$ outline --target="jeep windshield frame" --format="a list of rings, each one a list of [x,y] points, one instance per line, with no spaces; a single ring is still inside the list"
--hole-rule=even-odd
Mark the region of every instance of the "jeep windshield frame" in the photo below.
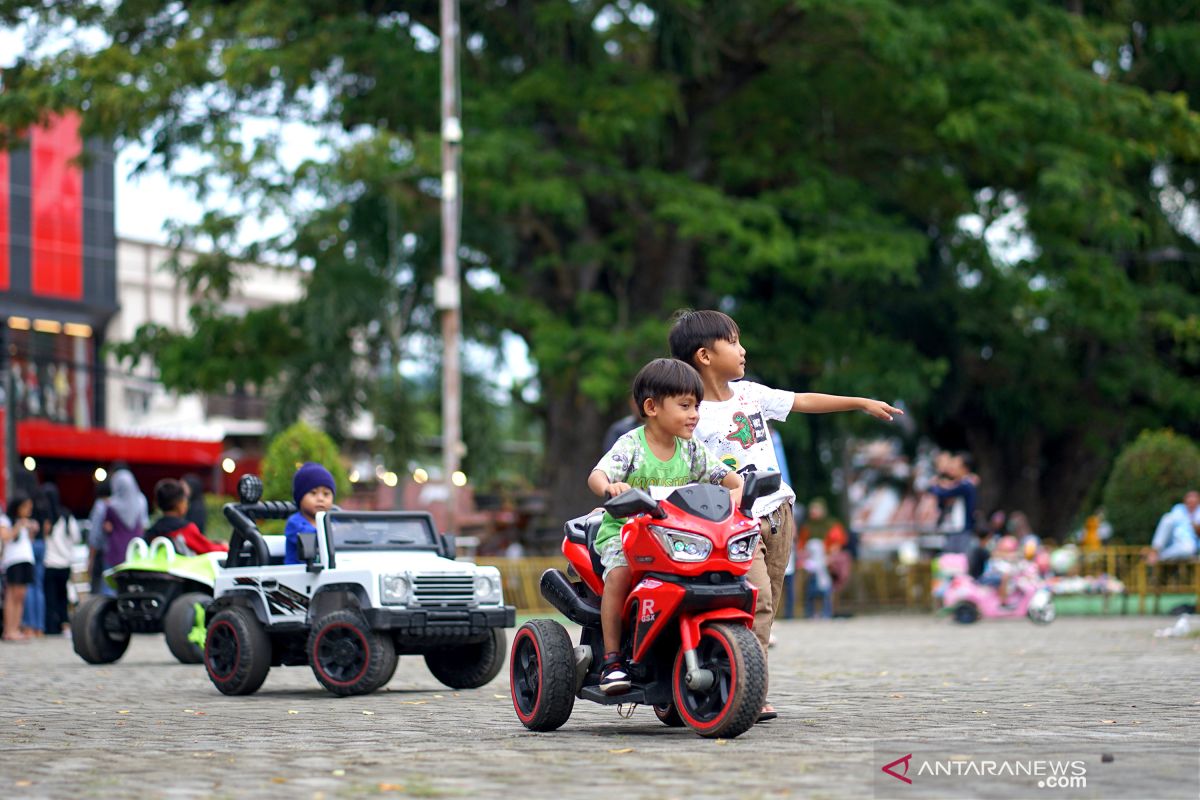
[[[324,522],[328,548],[331,553],[395,551],[439,551],[439,540],[431,515],[424,512],[393,512],[334,511],[326,513]]]

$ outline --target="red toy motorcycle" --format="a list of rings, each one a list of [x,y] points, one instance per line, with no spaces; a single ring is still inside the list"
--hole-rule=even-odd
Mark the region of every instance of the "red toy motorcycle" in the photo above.
[[[517,717],[530,730],[551,732],[569,719],[576,697],[606,705],[651,704],[660,720],[670,726],[686,725],[702,736],[732,738],[748,730],[757,720],[765,700],[767,681],[766,656],[751,630],[757,589],[745,579],[758,544],[759,524],[749,513],[755,498],[778,490],[780,474],[760,472],[747,475],[740,509],[733,509],[727,489],[705,483],[680,487],[659,503],[643,490],[631,489],[607,501],[603,507],[616,518],[631,517],[620,532],[633,587],[624,607],[623,651],[634,683],[629,692],[606,696],[598,687],[603,649],[600,610],[602,567],[593,543],[603,516],[598,513],[567,522],[562,550],[579,582],[572,582],[561,570],[549,569],[541,577],[542,596],[582,629],[579,646],[573,648],[565,627],[550,619],[530,620],[516,632],[510,658],[510,688]]]

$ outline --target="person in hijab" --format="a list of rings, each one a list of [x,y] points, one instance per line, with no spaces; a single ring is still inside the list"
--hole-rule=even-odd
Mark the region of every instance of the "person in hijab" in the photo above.
[[[205,532],[207,513],[205,501],[203,483],[197,475],[190,473],[182,477],[182,481],[189,491],[187,509],[184,519],[188,522],[193,523],[201,534]]]
[[[110,480],[106,479],[96,484],[94,503],[88,517],[88,537],[89,557],[88,566],[91,594],[103,594],[104,586],[103,576],[106,538],[104,525],[109,499],[112,493]]]
[[[45,632],[50,635],[61,634],[68,629],[68,584],[70,580],[73,548],[82,542],[81,531],[75,518],[61,503],[60,494],[55,484],[47,483],[42,487],[52,514],[50,530],[47,536],[44,563]]]
[[[141,492],[135,478],[129,470],[122,469],[115,472],[112,478],[112,495],[108,500],[104,526],[107,536],[105,555],[105,568],[112,568],[124,562],[129,543],[135,539],[141,538],[148,523],[148,502]]]

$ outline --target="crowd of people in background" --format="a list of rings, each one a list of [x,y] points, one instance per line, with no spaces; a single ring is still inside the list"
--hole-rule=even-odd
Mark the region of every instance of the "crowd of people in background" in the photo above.
[[[150,523],[150,505],[130,470],[117,467],[108,479],[96,485],[94,502],[84,527],[62,503],[59,489],[52,480],[38,484],[31,474],[25,472],[0,515],[0,581],[3,585],[3,641],[18,641],[45,636],[69,635],[69,607],[73,590],[71,579],[77,565],[76,550],[86,544],[86,563],[83,567],[91,593],[114,593],[104,580],[104,572],[124,562],[130,541],[166,534],[180,552],[202,552],[218,546],[203,537],[206,515],[202,481],[195,475],[159,481],[155,489],[160,516],[154,527]]]

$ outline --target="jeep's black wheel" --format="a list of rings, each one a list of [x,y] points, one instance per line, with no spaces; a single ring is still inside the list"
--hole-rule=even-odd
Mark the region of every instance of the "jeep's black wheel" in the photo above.
[[[570,638],[562,625],[552,620],[536,619],[528,622],[518,630],[514,639],[509,666],[511,694],[515,711],[519,719],[526,728],[536,731],[553,731],[565,724],[573,711],[576,678],[574,656]]]
[[[370,687],[366,693],[370,693],[386,687],[393,677],[398,666],[399,655],[392,659],[390,668],[384,670],[380,675],[376,685]],[[393,651],[394,649],[394,639],[393,642]]]
[[[180,662],[186,664],[195,664],[202,663],[204,659],[204,643],[206,638],[205,609],[212,599],[209,595],[197,592],[181,594],[169,607],[163,625],[166,642],[171,653]]]
[[[74,651],[89,664],[104,664],[116,662],[127,650],[130,640],[130,634],[120,619],[116,598],[103,595],[94,595],[83,602],[77,609],[71,622]]]
[[[251,609],[240,606],[232,606],[219,611],[212,619],[208,626],[204,652],[204,661],[209,678],[219,691],[227,695],[241,695],[252,694],[260,688],[270,669],[272,653],[270,638]]]
[[[670,727],[684,727],[685,723],[672,702],[665,705],[654,705],[653,709],[656,716],[662,723]]]
[[[319,682],[332,693],[341,696],[362,695],[376,690],[394,673],[397,657],[391,636],[373,631],[362,616],[354,611],[342,610],[333,612],[318,620],[310,633],[306,649],[310,665]]]
[[[448,687],[455,689],[470,689],[482,687],[496,677],[502,667],[506,651],[506,636],[503,629],[495,627],[481,643],[443,647],[425,656],[427,666],[434,677]]]

